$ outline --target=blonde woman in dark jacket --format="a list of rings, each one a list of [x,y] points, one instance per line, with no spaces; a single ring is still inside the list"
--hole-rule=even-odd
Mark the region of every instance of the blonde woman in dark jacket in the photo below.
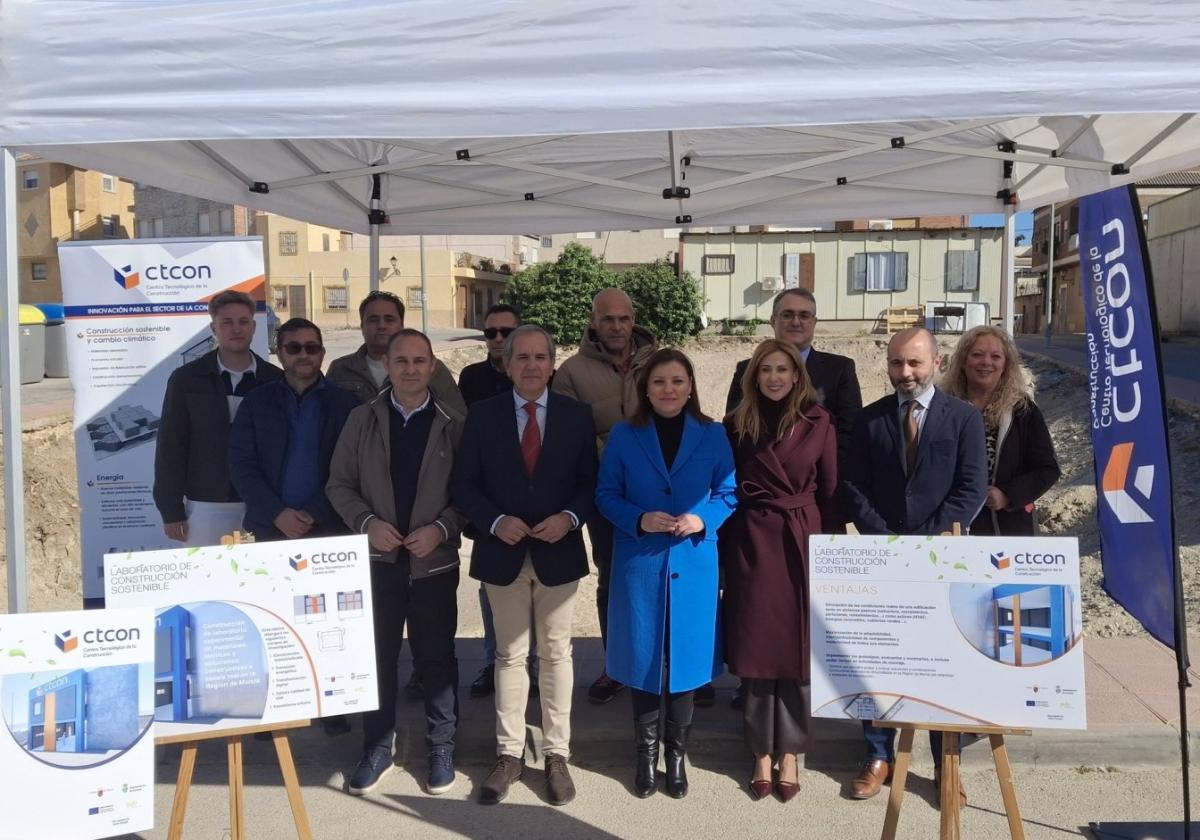
[[[986,436],[989,484],[984,507],[971,525],[970,532],[974,535],[1030,536],[1037,532],[1034,503],[1057,482],[1060,472],[1051,437],[1043,416],[1033,399],[1032,383],[1011,337],[1000,328],[980,325],[961,336],[939,386],[947,393],[973,404],[983,415]]]

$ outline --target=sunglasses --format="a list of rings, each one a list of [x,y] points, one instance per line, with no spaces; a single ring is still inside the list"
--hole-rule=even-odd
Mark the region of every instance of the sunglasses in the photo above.
[[[313,356],[321,354],[324,350],[323,345],[315,342],[304,343],[296,342],[288,342],[281,345],[282,349],[289,355],[299,355],[302,353]]]
[[[506,338],[513,332],[515,331],[516,327],[489,327],[482,330],[487,339],[492,340],[500,336]]]

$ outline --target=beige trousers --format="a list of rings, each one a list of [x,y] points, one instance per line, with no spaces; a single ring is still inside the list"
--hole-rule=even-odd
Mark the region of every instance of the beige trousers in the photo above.
[[[545,753],[569,757],[570,721],[573,681],[572,645],[571,634],[578,581],[556,586],[545,586],[538,581],[530,560],[527,556],[519,574],[512,584],[505,586],[486,584],[487,595],[492,608],[497,641],[496,668],[497,754],[523,757],[525,741],[525,715],[529,692],[529,678],[526,663],[529,651],[531,626],[536,629],[537,649],[539,660],[539,687]]]

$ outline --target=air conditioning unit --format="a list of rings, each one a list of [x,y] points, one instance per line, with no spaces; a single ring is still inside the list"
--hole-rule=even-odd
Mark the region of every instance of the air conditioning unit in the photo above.
[[[761,276],[760,285],[763,291],[777,292],[783,290],[783,277],[778,275]]]

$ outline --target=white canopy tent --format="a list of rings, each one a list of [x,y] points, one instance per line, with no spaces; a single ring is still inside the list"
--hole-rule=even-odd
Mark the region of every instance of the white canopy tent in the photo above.
[[[214,200],[247,205],[350,231],[378,233],[545,232],[757,223],[802,224],[845,218],[1001,212],[1012,213],[1200,163],[1200,2],[1105,0],[848,0],[809,2],[686,0],[671,4],[586,0],[480,0],[467,6],[445,0],[278,2],[263,0],[7,0],[0,7],[0,182],[0,246],[9,314],[16,312],[16,149]],[[5,434],[10,609],[25,606],[19,436]],[[5,316],[4,425],[20,428],[15,323]]]

